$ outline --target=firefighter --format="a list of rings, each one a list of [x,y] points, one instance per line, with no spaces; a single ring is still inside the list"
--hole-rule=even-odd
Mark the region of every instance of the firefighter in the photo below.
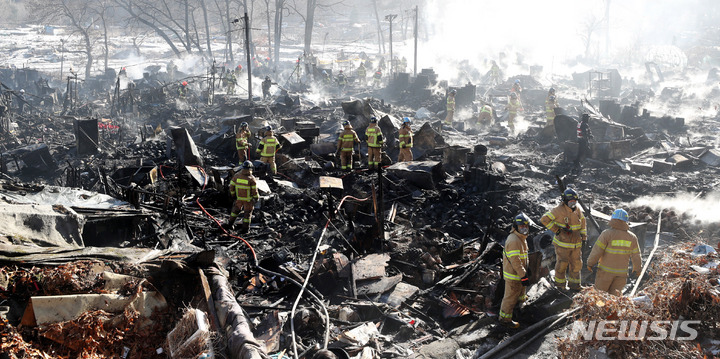
[[[186,98],[188,93],[188,83],[187,81],[183,81],[181,84],[181,86],[179,88],[179,96],[182,98]]]
[[[382,77],[382,73],[380,69],[378,67],[378,69],[373,76],[373,87],[376,88],[380,88],[381,84]]]
[[[360,62],[360,63],[356,71],[357,80],[358,82],[361,86],[365,86],[366,84],[366,78],[367,72],[363,62]]]
[[[627,281],[629,260],[632,260],[633,272],[635,276],[639,275],[642,264],[638,242],[636,235],[629,231],[628,214],[624,209],[616,209],[613,213],[609,222],[610,228],[603,231],[597,240],[588,258],[587,268],[592,272],[592,266],[599,265],[595,281],[595,289],[605,291],[616,296],[621,296],[621,292]]]
[[[480,126],[491,126],[493,123],[493,109],[490,105],[486,104],[484,104],[481,108],[479,113],[478,118],[477,124]]]
[[[556,255],[555,275],[554,280],[557,287],[562,290],[566,290],[566,282],[571,290],[581,290],[580,272],[582,267],[582,243],[587,240],[587,231],[586,220],[581,210],[577,204],[578,200],[578,193],[572,189],[566,189],[562,195],[562,203],[543,215],[541,222],[546,228],[555,233],[553,241]]]
[[[521,84],[519,79],[515,79],[513,85],[510,90],[510,92],[514,92],[514,93],[518,94],[518,96],[522,93],[522,89]]]
[[[449,125],[451,125],[453,120],[455,109],[455,99],[456,91],[457,90],[453,89],[448,92],[446,103],[447,103],[447,114],[444,122]]]
[[[511,133],[514,133],[515,129],[514,125],[514,121],[517,116],[517,111],[523,111],[522,104],[519,99],[517,93],[511,91],[510,95],[510,99],[505,109],[508,111],[508,120],[507,118],[509,128]]]
[[[239,164],[242,165],[248,158],[249,139],[251,134],[248,128],[248,122],[241,122],[240,128],[236,134],[236,146],[237,152],[239,159]]]
[[[574,162],[574,166],[578,171],[581,167],[581,161],[584,161],[587,155],[590,151],[589,140],[594,138],[591,132],[589,125],[589,114],[584,114],[581,117],[581,121],[577,125],[577,130],[578,152],[577,156]]]
[[[512,320],[513,310],[518,301],[523,302],[526,298],[526,288],[529,284],[528,251],[528,246],[526,241],[529,231],[529,219],[525,214],[521,213],[514,218],[512,231],[506,240],[503,252],[503,277],[505,281],[505,288],[499,315],[499,322],[504,325],[511,328],[519,328],[519,323]]]
[[[555,108],[559,107],[555,95],[551,95],[546,99],[545,108],[546,112],[547,126],[549,127],[553,127],[554,129]]]
[[[270,98],[270,90],[272,83],[272,82],[269,76],[266,76],[264,80],[261,85],[263,94],[263,98],[264,100]]]
[[[399,147],[398,162],[413,161],[413,155],[411,149],[413,146],[413,136],[412,131],[410,125],[411,121],[408,117],[404,117],[402,126],[399,130]]]
[[[226,93],[229,95],[233,95],[235,92],[235,87],[237,83],[237,77],[234,71],[228,71],[225,76],[226,83],[227,87]]]
[[[383,144],[383,136],[381,130],[377,124],[378,121],[376,117],[372,116],[370,120],[370,124],[367,128],[365,134],[367,138],[368,152],[368,169],[374,169],[379,167],[382,161],[381,155],[381,151]]]
[[[242,233],[247,233],[251,222],[251,218],[255,203],[259,197],[256,185],[256,178],[252,175],[253,164],[249,161],[244,161],[242,165],[242,170],[231,179],[230,186],[230,194],[235,199],[234,204],[231,210],[231,217],[228,224],[232,227],[234,223],[241,211],[243,212],[242,229]]]
[[[355,144],[360,142],[357,133],[353,129],[349,120],[344,120],[342,123],[344,130],[340,134],[338,138],[337,149],[337,153],[339,153],[341,162],[341,169],[346,170],[352,170],[354,146]]]
[[[340,91],[344,91],[347,84],[348,83],[347,78],[344,74],[342,69],[339,72],[336,80]]]
[[[501,71],[499,67],[495,61],[493,59],[490,71],[490,77],[492,86],[493,85],[497,85],[501,83],[502,79],[501,75]]]
[[[277,138],[273,134],[273,128],[269,125],[264,128],[264,136],[259,143],[255,153],[259,154],[261,162],[266,163],[270,170],[270,175],[275,175],[277,171],[275,160],[275,155],[278,150],[282,147]]]

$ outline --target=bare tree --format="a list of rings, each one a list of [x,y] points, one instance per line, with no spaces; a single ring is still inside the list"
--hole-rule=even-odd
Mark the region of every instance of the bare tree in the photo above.
[[[212,51],[211,44],[211,36],[210,27],[208,19],[208,11],[206,3],[206,0],[199,0],[203,15],[205,30],[207,49],[210,59],[214,58]]]
[[[303,19],[305,27],[304,36],[304,51],[307,55],[312,52],[312,37],[314,26],[316,10],[321,9],[326,10],[330,10],[337,5],[342,4],[343,0],[336,1],[329,3],[321,3],[316,0],[306,0],[304,12],[299,10],[297,6],[292,5],[293,10]]]
[[[286,0],[275,0],[275,9],[274,32],[274,46],[275,44],[274,53],[274,62],[276,65],[279,63],[280,49],[282,30],[284,12],[286,9]]]
[[[156,23],[152,17],[143,15],[143,11],[141,7],[137,6],[134,0],[114,0],[115,4],[126,11],[129,15],[131,21],[136,21],[150,28],[168,44],[177,57],[182,56],[180,51],[167,33]]]
[[[593,35],[599,31],[603,27],[605,20],[597,17],[593,14],[590,14],[585,20],[582,25],[578,34],[582,40],[585,47],[585,51],[584,55],[585,59],[590,59],[590,48],[593,41]]]
[[[373,5],[376,18],[377,25],[378,41],[378,52],[385,54],[384,39],[384,35],[383,33],[381,24],[382,24],[380,16],[378,11],[377,0],[373,0]]]
[[[27,4],[30,13],[42,22],[49,22],[60,21],[67,22],[73,30],[73,33],[81,37],[84,49],[83,52],[86,56],[85,73],[86,78],[90,77],[92,67],[94,59],[93,54],[93,47],[96,36],[94,28],[98,19],[95,13],[85,1],[75,0],[30,0]]]

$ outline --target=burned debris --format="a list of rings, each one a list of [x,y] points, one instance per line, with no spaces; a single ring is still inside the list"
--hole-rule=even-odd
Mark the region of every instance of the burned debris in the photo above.
[[[92,77],[72,72],[59,81],[43,71],[27,68],[0,68],[0,261],[0,349],[7,358],[483,358],[531,356],[543,351],[554,357],[718,356],[718,223],[715,202],[720,151],[717,147],[717,117],[692,112],[712,105],[691,89],[667,82],[673,75],[654,62],[645,63],[650,80],[632,84],[621,68],[592,68],[549,83],[541,65],[460,63],[466,76],[460,81],[429,67],[410,72],[400,59],[391,59],[390,73],[369,55],[340,53],[334,61],[319,63],[311,52],[281,63],[248,56],[248,66],[204,60],[184,73],[173,63],[144,66],[136,77],[123,68]],[[700,336],[670,343],[650,340],[647,332],[633,341],[604,341],[584,326],[585,339],[577,339],[578,322],[614,321],[691,321]],[[607,261],[586,265],[595,248],[606,249],[605,232],[620,229],[627,240],[609,242],[632,249],[610,249],[640,255],[643,268],[620,268],[618,297],[591,286]],[[623,336],[628,329],[613,322],[610,328]],[[573,262],[562,275],[557,262]],[[572,209],[562,216],[552,211],[556,207]],[[518,305],[500,306],[510,296]],[[561,257],[558,245],[574,254]],[[704,205],[711,216],[697,216]],[[516,257],[523,270],[511,269]]]

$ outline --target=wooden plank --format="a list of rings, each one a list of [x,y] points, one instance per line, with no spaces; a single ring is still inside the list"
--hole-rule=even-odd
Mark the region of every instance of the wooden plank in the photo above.
[[[341,178],[332,177],[328,176],[320,176],[319,179],[319,184],[320,188],[331,188],[344,189],[343,183]]]
[[[367,280],[362,283],[358,282],[357,293],[358,295],[362,295],[377,294],[383,293],[391,289],[401,282],[402,278],[402,274],[400,274],[390,277],[384,277],[380,279],[376,280]]]
[[[385,277],[385,268],[391,257],[387,254],[371,254],[367,256],[359,259],[353,264],[352,270],[354,278],[356,281],[360,280],[382,278],[380,277]]]

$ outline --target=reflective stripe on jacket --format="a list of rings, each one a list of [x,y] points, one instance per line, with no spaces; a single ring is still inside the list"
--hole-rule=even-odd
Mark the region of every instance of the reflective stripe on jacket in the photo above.
[[[620,276],[626,276],[628,271],[628,264],[632,259],[633,268],[639,270],[641,266],[641,260],[639,247],[637,237],[630,231],[627,223],[618,219],[611,219],[609,223],[610,228],[603,231],[594,246],[588,258],[587,262],[589,266],[593,266],[598,263],[598,269]]]
[[[345,129],[340,134],[338,138],[338,149],[344,152],[353,152],[354,143],[360,142],[358,137],[355,131],[351,129]]]
[[[250,136],[250,132],[246,130],[240,130],[236,135],[236,149],[238,150],[247,149],[248,147],[248,139]]]
[[[554,233],[556,233],[552,242],[562,248],[580,248],[582,245],[582,239],[587,236],[586,220],[579,206],[574,210],[569,207],[565,203],[561,203],[550,211],[546,212],[540,220],[543,225]],[[573,233],[567,233],[561,228],[569,228]]]
[[[366,130],[367,143],[369,147],[371,147],[378,148],[382,146],[382,140],[377,139],[379,138],[377,137],[382,135],[380,128],[376,126],[370,125]]]
[[[506,240],[505,247],[503,251],[503,277],[507,280],[516,280],[518,281],[527,274],[528,262],[528,246],[526,240],[527,236],[513,230]]]
[[[447,111],[454,111],[455,109],[455,101],[454,97],[448,96],[447,101]]]
[[[260,152],[261,157],[273,157],[280,147],[277,138],[272,135],[270,135],[263,138],[260,142],[256,151],[256,152]]]
[[[400,148],[408,148],[413,147],[413,137],[411,129],[407,127],[402,127],[399,131],[399,144]]]
[[[256,186],[256,180],[254,176],[250,174],[251,175],[242,174],[242,172],[233,178],[230,184],[230,192],[235,194],[236,200],[242,201],[249,202],[260,197]]]

